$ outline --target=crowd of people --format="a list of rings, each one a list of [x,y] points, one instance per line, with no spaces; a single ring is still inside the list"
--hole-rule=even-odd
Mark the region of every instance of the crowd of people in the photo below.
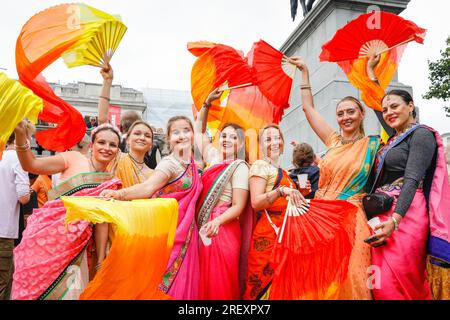
[[[114,78],[111,66],[101,70],[103,85],[98,107],[98,126],[93,126],[91,133],[70,150],[47,157],[36,157],[30,149],[31,133],[26,120],[19,123],[9,140],[0,165],[0,204],[3,208],[0,217],[0,299],[78,299],[83,288],[72,288],[69,281],[71,266],[76,266],[88,283],[102,266],[114,241],[115,227],[111,224],[79,224],[76,235],[68,238],[63,204],[58,199],[62,196],[94,196],[122,201],[152,198],[175,198],[178,202],[178,222],[172,250],[159,289],[174,299],[222,300],[227,299],[271,299],[271,285],[278,272],[272,256],[289,204],[298,207],[315,200],[345,200],[358,208],[344,229],[353,246],[345,268],[345,280],[342,284],[328,283],[321,292],[305,292],[297,299],[450,299],[449,243],[445,241],[450,212],[448,166],[440,136],[435,130],[416,122],[414,102],[409,92],[394,89],[384,96],[379,117],[390,136],[386,144],[377,136],[366,136],[363,125],[366,109],[356,97],[345,97],[335,106],[339,132],[315,109],[307,65],[299,56],[288,59],[301,71],[301,95],[302,107],[310,126],[327,148],[327,152],[320,158],[307,143],[293,142],[292,169],[288,172],[279,165],[286,144],[281,128],[274,124],[261,128],[259,135],[259,159],[249,164],[244,131],[238,124],[223,123],[217,140],[212,142],[205,129],[212,101],[220,98],[222,91],[216,89],[208,96],[194,123],[187,117],[175,116],[168,120],[166,134],[170,153],[157,163],[151,155],[155,135],[151,125],[133,113],[121,118],[121,131],[108,123],[109,93]],[[37,198],[37,206],[27,219],[25,231],[19,231],[20,206],[28,203],[33,192]],[[321,279],[320,269],[298,270],[298,282]],[[370,57],[368,74],[372,74],[378,57]],[[377,284],[370,283],[374,266],[379,275]],[[28,173],[38,175],[30,190]],[[307,175],[306,184],[301,184],[300,175]],[[379,220],[374,227],[367,222],[374,218]],[[22,241],[15,247],[14,240],[20,235]],[[392,206],[382,206],[391,200]]]

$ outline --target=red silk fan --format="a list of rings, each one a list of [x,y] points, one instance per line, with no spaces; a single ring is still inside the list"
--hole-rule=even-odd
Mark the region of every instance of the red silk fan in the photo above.
[[[320,56],[320,61],[327,61],[334,62],[348,60],[352,60],[367,56],[380,54],[403,44],[413,41],[423,43],[426,30],[419,27],[413,22],[402,18],[394,14],[381,11],[361,15],[347,24],[342,28],[338,30],[333,38],[322,46],[322,52]]]
[[[276,105],[284,108],[288,107],[291,89],[296,67],[287,61],[287,57],[263,40],[255,43],[247,56],[248,62],[255,69],[256,82],[262,93],[272,102]]]
[[[335,298],[339,292],[339,288],[346,278],[349,260],[354,241],[357,207],[347,201],[339,200],[310,200],[307,205],[297,208],[289,201],[282,227],[275,246],[272,260],[276,268],[270,291],[270,299],[294,300],[301,299],[326,299]]]

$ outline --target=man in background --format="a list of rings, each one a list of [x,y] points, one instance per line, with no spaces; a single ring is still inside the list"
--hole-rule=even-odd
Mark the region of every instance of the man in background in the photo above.
[[[27,204],[30,198],[30,187],[28,175],[22,168],[18,159],[14,146],[15,137],[13,133],[7,141],[6,151],[4,151],[2,160],[0,162],[0,257],[0,300],[5,300],[10,298],[10,293],[14,266],[13,265],[13,258],[14,240],[19,238],[19,229],[20,204]]]

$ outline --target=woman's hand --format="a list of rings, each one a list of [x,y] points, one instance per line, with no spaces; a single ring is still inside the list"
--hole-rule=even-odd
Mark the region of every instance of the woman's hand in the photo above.
[[[205,103],[207,106],[211,106],[211,103],[216,100],[219,99],[223,92],[223,90],[221,90],[218,88],[215,89],[215,90],[210,93],[205,101]]]
[[[27,132],[27,121],[25,120],[21,120],[17,125],[14,130],[14,132],[16,135],[20,135],[25,136]]]
[[[100,193],[100,197],[101,197],[118,200],[122,200],[123,196],[123,194],[122,190],[104,190]]]
[[[394,222],[391,217],[388,220],[378,225],[374,230],[375,230],[375,234],[378,238],[379,239],[369,244],[373,247],[377,247],[381,245],[392,235],[395,230],[395,226]],[[402,218],[402,216],[394,212],[393,216],[396,220],[399,225]],[[381,230],[381,232],[377,233],[378,230]]]
[[[107,66],[101,69],[100,72],[103,78],[104,82],[111,84],[112,84],[114,76],[112,66],[111,68],[110,64],[107,64]]]
[[[305,188],[301,188],[299,184],[299,188],[300,192],[303,196],[309,195],[307,194],[311,193],[311,185],[310,180],[307,180],[305,186]]]
[[[285,187],[283,187],[282,192],[287,196],[289,196],[293,203],[296,207],[299,207],[303,204],[301,203],[306,203],[306,201],[302,194],[301,194],[299,190]]]
[[[378,80],[377,79],[374,69],[378,64],[380,61],[380,59],[381,55],[371,55],[369,58],[367,65],[367,73],[370,79],[374,80]]]
[[[288,62],[289,62],[294,65],[301,71],[307,70],[308,69],[306,64],[304,60],[301,57],[295,56],[290,58],[289,57]]]
[[[206,236],[210,238],[214,237],[218,235],[221,224],[221,221],[217,218],[216,218],[212,220],[203,225],[203,227],[202,227],[205,231],[206,232]]]

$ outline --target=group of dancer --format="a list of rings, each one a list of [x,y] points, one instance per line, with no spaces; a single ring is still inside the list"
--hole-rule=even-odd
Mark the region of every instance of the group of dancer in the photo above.
[[[103,85],[98,108],[99,126],[92,131],[88,157],[76,151],[66,151],[50,157],[35,157],[30,149],[23,120],[15,130],[16,150],[23,170],[42,175],[60,174],[58,184],[49,193],[49,201],[30,216],[20,244],[14,251],[13,299],[78,299],[83,288],[75,290],[66,280],[70,275],[71,266],[78,266],[89,283],[108,256],[108,248],[114,244],[114,226],[106,223],[94,225],[81,221],[69,224],[76,229],[66,228],[64,205],[58,199],[62,196],[96,196],[123,201],[152,198],[175,198],[178,202],[178,221],[173,247],[159,289],[174,299],[270,299],[270,288],[277,268],[272,259],[273,251],[289,202],[298,207],[306,202],[305,196],[311,192],[311,187],[301,188],[279,164],[285,143],[282,131],[274,124],[261,128],[259,136],[259,159],[249,166],[244,131],[239,125],[232,123],[223,124],[217,143],[212,143],[206,132],[209,106],[223,94],[218,88],[208,96],[194,123],[185,116],[173,116],[167,123],[167,142],[171,151],[152,171],[144,162],[144,157],[152,149],[153,131],[149,124],[139,119],[131,125],[126,136],[126,152],[119,150],[123,139],[117,128],[107,123],[110,89],[114,78],[111,66],[102,69]],[[297,298],[358,299],[436,299],[450,298],[448,264],[449,244],[446,240],[449,220],[450,204],[447,193],[449,186],[441,138],[435,130],[415,121],[414,101],[405,90],[391,90],[383,99],[380,117],[391,136],[385,145],[377,136],[366,136],[362,125],[366,112],[361,102],[353,97],[345,97],[336,105],[336,119],[341,132],[336,131],[314,107],[308,68],[300,56],[289,59],[301,72],[301,92],[302,108],[311,127],[327,148],[325,156],[319,160],[320,178],[314,199],[349,201],[359,208],[347,229],[353,244],[346,273],[346,281],[337,287],[330,283],[326,293],[309,293]],[[377,215],[382,222],[372,231],[362,204],[363,195],[374,192],[387,194],[396,198],[390,210]],[[374,266],[378,267],[380,283],[369,286],[370,269]],[[379,57],[370,57],[367,73],[372,74]],[[298,281],[320,278],[318,274],[298,274]],[[378,239],[369,244],[365,242],[375,231]],[[194,150],[200,151],[201,159],[194,158]],[[434,246],[427,248],[430,235]]]

